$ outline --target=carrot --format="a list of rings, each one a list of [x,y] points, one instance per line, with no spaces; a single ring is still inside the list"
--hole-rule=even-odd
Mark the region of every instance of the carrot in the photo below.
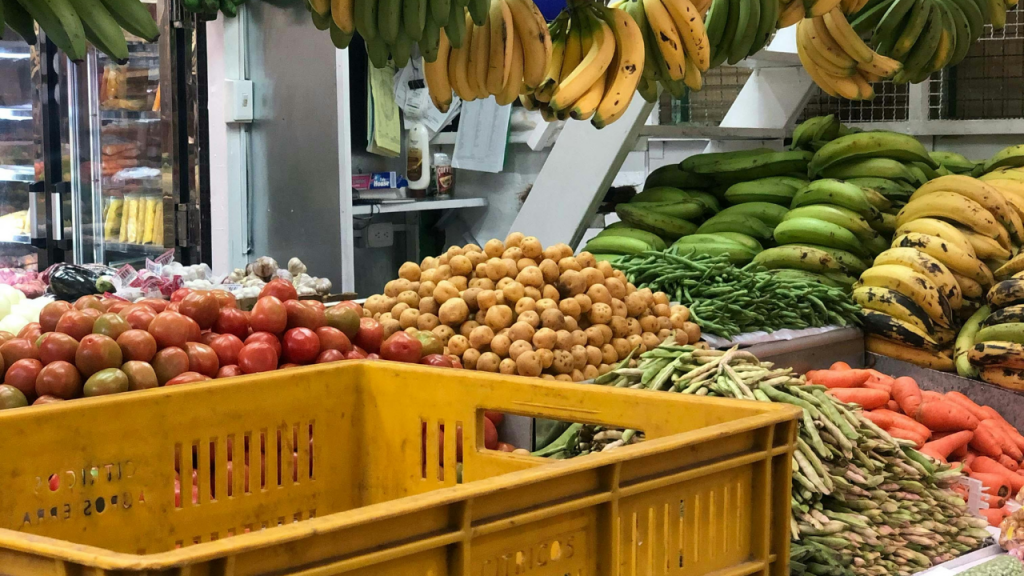
[[[1020,462],[1024,456],[1016,445],[1011,437],[1001,425],[998,421],[991,419],[980,421],[979,427],[985,427],[993,434],[1000,443],[1002,452],[1007,455],[1016,462]]]
[[[947,459],[953,451],[965,446],[969,443],[974,434],[972,431],[962,431],[955,433],[946,435],[941,438],[933,440],[925,444],[920,451],[938,459]]]
[[[883,409],[876,409],[878,410],[864,411],[862,414],[880,428],[887,430],[893,427],[894,420],[892,416],[895,412]]]
[[[922,390],[921,393],[922,397],[922,401],[933,400],[945,400],[945,398],[942,394],[935,391],[929,390]]]
[[[970,443],[971,448],[980,454],[993,458],[998,459],[1002,452],[1002,446],[999,440],[987,425],[983,427],[979,426],[974,432],[974,436]]]
[[[1005,454],[1001,454],[998,459],[999,463],[1005,467],[1012,472],[1016,472],[1019,468],[1018,463],[1011,458]]]
[[[988,521],[990,526],[996,527],[1000,526],[1004,518],[1011,514],[1004,506],[1003,508],[991,508],[979,510],[979,513]]]
[[[979,405],[979,410],[985,414],[985,417],[980,419],[1002,419],[1002,416],[995,410],[989,406],[983,406]]]
[[[836,388],[830,389],[827,393],[835,397],[845,403],[856,403],[868,410],[885,406],[890,397],[886,391],[867,388]]]
[[[958,460],[962,459],[967,456],[968,448],[969,444],[964,444],[950,453],[950,458]]]
[[[981,498],[984,502],[988,503],[990,509],[994,508],[998,509],[1004,507],[1006,504],[1006,498],[1004,497],[993,496],[988,494],[982,494]]]
[[[895,378],[892,388],[892,397],[900,406],[903,413],[912,417],[917,414],[917,410],[922,401],[922,397],[921,392],[915,380],[908,377]]]
[[[886,374],[882,373],[877,370],[873,369],[866,370],[871,373],[872,377],[883,383],[887,385],[891,388],[896,379]]]
[[[969,411],[954,403],[943,400],[929,400],[921,403],[914,414],[917,420],[933,431],[946,431],[973,430],[977,428],[979,422]],[[906,409],[902,401],[900,405]]]
[[[968,447],[967,453],[963,460],[964,466],[967,467],[971,466],[972,462],[979,455]]]
[[[978,456],[971,462],[970,466],[975,472],[996,474],[1000,475],[1004,478],[1014,494],[1018,493],[1024,485],[1024,476],[1016,474],[997,461],[985,456]]]
[[[916,432],[922,436],[927,440],[931,438],[932,430],[910,417],[900,413],[883,409],[877,409],[871,412],[874,414],[883,413],[883,415],[892,419],[892,426]]]
[[[1024,455],[1024,438],[1016,428],[1004,419],[1000,418],[1001,419],[995,420],[1003,429],[1007,433],[1011,440]]]
[[[886,431],[893,437],[902,439],[909,440],[915,443],[915,448],[919,448],[923,452],[923,446],[926,446],[925,442],[925,438],[916,432],[894,427]],[[938,459],[944,460],[945,459],[934,456]]]
[[[890,400],[887,404],[887,409],[895,412],[899,412],[902,410],[901,409],[898,403],[894,400]]]
[[[831,365],[829,369],[834,371],[839,370],[849,370],[852,368],[847,362],[837,361]]]
[[[988,494],[1000,497],[1007,497],[1010,493],[1010,488],[1003,476],[997,474],[983,473],[976,472],[970,477],[980,480],[984,488],[988,488]]]
[[[810,383],[824,385],[829,388],[856,388],[862,386],[867,379],[871,376],[866,370],[838,370],[834,371],[822,370],[808,371],[806,375],[807,379]]]
[[[945,394],[946,399],[960,405],[968,410],[980,421],[989,418],[984,413],[980,406],[974,402],[967,396],[957,391],[950,391]]]
[[[883,381],[872,375],[864,384],[864,388],[884,391],[887,395],[891,394],[891,384]]]

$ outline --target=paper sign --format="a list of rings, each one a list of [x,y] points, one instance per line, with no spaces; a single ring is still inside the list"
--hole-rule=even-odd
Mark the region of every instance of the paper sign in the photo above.
[[[499,106],[492,95],[486,99],[464,103],[452,161],[453,168],[495,173],[502,172],[508,138],[511,106]]]

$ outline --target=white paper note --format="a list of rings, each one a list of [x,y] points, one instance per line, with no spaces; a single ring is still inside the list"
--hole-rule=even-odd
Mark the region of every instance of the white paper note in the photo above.
[[[463,102],[460,122],[452,162],[454,168],[494,173],[502,172],[508,136],[511,106],[498,106],[493,96],[483,100],[477,100],[470,102]]]

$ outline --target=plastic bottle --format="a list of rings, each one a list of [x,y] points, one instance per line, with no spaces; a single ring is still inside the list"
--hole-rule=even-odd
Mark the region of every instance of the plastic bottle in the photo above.
[[[429,136],[427,130],[422,124],[416,123],[410,127],[407,139],[407,171],[406,175],[409,190],[414,192],[413,197],[425,197],[427,188],[429,187],[431,177],[429,149]]]

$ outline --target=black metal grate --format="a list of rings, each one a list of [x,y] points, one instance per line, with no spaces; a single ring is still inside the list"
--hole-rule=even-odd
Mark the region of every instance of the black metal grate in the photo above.
[[[702,90],[698,92],[691,91],[682,99],[673,98],[667,91],[662,91],[659,118],[660,124],[686,124],[708,126],[718,126],[725,116],[752,72],[750,69],[730,66],[724,66],[707,71],[705,75]]]

